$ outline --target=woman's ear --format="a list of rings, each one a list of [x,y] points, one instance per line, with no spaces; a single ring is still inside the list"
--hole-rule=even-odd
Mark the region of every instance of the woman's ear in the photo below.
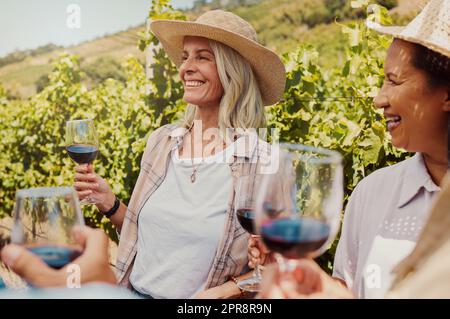
[[[447,98],[443,105],[443,110],[447,112],[450,112],[450,88],[447,93]]]

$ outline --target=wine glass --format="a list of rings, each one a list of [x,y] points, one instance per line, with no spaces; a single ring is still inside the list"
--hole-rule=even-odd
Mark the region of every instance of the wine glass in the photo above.
[[[240,224],[246,231],[252,235],[257,236],[254,227],[254,219],[256,203],[256,199],[261,183],[262,175],[258,174],[250,174],[246,175],[238,176],[235,200],[235,207],[237,218]],[[260,291],[261,275],[258,263],[255,267],[252,277],[242,280],[237,283],[239,288],[245,291],[254,292]]]
[[[256,206],[255,225],[256,231],[260,234],[265,245],[274,252],[281,271],[288,271],[297,265],[295,259],[306,258],[315,258],[324,252],[334,240],[340,227],[340,214],[342,209],[343,195],[343,172],[341,155],[337,152],[319,148],[296,144],[280,144],[278,169],[274,174],[265,174],[259,193]]]
[[[66,149],[70,157],[78,164],[89,164],[93,162],[99,153],[98,149],[99,145],[94,123],[92,119],[83,119],[81,120],[74,120],[66,122]],[[87,198],[81,201],[82,204],[92,203],[90,198]]]
[[[40,257],[48,266],[56,269],[60,269],[72,261],[80,255],[82,248],[74,242],[73,233],[74,227],[79,226],[84,226],[84,221],[76,192],[72,187],[42,187],[20,190],[16,192],[14,211],[14,222],[11,234],[11,242],[15,244],[23,245],[29,250]]]

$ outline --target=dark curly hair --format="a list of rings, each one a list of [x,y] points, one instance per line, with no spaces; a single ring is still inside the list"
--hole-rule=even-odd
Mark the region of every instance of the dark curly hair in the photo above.
[[[420,70],[423,70],[427,75],[429,79],[429,85],[431,88],[438,87],[447,87],[450,95],[450,59],[449,57],[436,52],[418,44],[414,44],[415,48],[415,54],[412,61],[413,65]],[[448,118],[448,144],[447,148],[448,158],[448,167],[450,172],[450,115]]]
[[[430,81],[429,83],[431,87],[440,87],[442,86],[450,88],[450,57],[441,54],[427,48],[419,44],[414,44],[415,48],[415,55],[412,61],[413,65],[417,68],[421,70],[425,71],[428,76]]]

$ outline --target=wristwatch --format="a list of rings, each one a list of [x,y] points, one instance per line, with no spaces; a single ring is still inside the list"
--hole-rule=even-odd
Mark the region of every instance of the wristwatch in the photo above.
[[[106,212],[100,211],[105,217],[110,218],[115,214],[120,206],[120,201],[116,195],[113,207],[108,211]]]

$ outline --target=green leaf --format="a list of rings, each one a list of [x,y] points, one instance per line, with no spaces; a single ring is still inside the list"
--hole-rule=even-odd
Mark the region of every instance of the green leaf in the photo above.
[[[363,165],[366,166],[377,163],[380,151],[383,145],[381,140],[374,132],[372,129],[369,129],[364,132],[365,137],[362,141],[357,144],[364,149],[362,152]]]
[[[343,69],[342,70],[342,74],[345,78],[346,77],[349,75],[350,67],[350,61],[346,61],[346,62]]]
[[[344,139],[342,142],[343,147],[344,146],[348,146],[352,145],[355,139],[357,138],[361,131],[361,127],[356,123],[350,120],[344,118],[340,119],[339,124],[343,125],[348,128]]]

